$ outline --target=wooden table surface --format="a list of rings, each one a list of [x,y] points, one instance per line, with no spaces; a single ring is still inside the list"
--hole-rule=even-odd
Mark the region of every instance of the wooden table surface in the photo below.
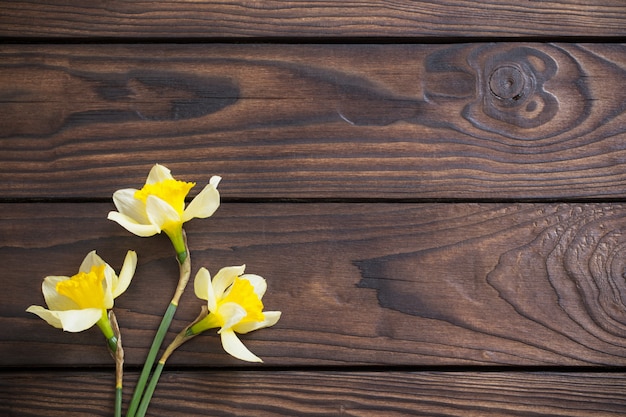
[[[242,336],[243,342],[266,362],[254,366],[225,355],[216,334],[204,335],[181,347],[168,362],[148,416],[622,416],[626,414],[626,47],[626,2],[619,0],[580,1],[461,0],[331,1],[49,1],[1,0],[0,7],[0,416],[112,416],[114,366],[97,329],[66,334],[24,310],[31,304],[42,304],[41,281],[47,275],[73,275],[87,252],[94,249],[118,271],[128,248],[138,251],[138,270],[129,290],[115,302],[126,354],[125,405],[174,287],[178,269],[167,237],[138,238],[107,219],[115,189],[141,186],[154,163],[166,164],[177,178],[204,185],[212,175],[221,175],[222,205],[212,218],[186,223],[193,270],[246,263],[247,269],[268,279],[265,308],[284,312],[276,326]],[[190,286],[181,301],[168,340],[196,316],[199,304]]]

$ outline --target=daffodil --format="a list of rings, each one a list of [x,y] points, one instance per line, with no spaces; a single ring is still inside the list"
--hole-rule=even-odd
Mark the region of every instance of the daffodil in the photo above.
[[[241,360],[252,362],[262,362],[262,360],[247,349],[235,333],[244,334],[254,330],[274,325],[280,319],[281,311],[263,311],[262,299],[267,287],[265,279],[257,275],[251,274],[244,274],[245,265],[222,268],[212,280],[207,268],[201,268],[195,277],[194,286],[196,296],[207,301],[208,313],[205,317],[197,320],[187,331],[187,336],[195,335],[212,328],[219,328],[218,333],[221,337],[223,347],[227,353]]]
[[[183,223],[195,218],[208,218],[217,210],[221,201],[217,187],[221,179],[219,176],[213,176],[201,192],[185,207],[185,199],[195,183],[179,181],[173,178],[169,169],[162,165],[156,164],[151,170],[143,187],[139,190],[132,188],[119,190],[114,193],[113,200],[118,211],[111,211],[108,215],[108,219],[113,220],[134,234],[143,237],[151,236],[163,231],[169,236],[178,254],[182,254],[186,251],[182,229]]]
[[[70,277],[66,276],[48,276],[43,280],[42,291],[47,307],[32,305],[26,311],[36,314],[54,327],[70,332],[79,332],[87,329],[97,324],[109,342],[111,349],[115,351],[115,337],[107,313],[114,305],[114,300],[128,288],[134,274],[137,260],[136,253],[132,251],[128,251],[119,275],[93,250],[84,259],[77,274]]]

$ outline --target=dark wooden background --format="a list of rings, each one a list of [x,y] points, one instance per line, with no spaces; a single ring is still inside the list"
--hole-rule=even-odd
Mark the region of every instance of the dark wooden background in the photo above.
[[[198,337],[177,351],[169,362],[148,414],[152,416],[623,416],[626,412],[626,47],[626,4],[623,0],[553,1],[488,0],[315,2],[311,1],[0,1],[0,9],[0,416],[112,416],[114,369],[97,328],[78,334],[63,333],[24,311],[30,304],[43,304],[40,286],[45,275],[72,275],[87,252],[94,249],[119,271],[126,249],[138,251],[138,270],[130,289],[115,302],[126,351],[126,402],[175,282],[177,266],[166,237],[137,238],[106,218],[115,189],[141,186],[153,163],[166,164],[177,178],[205,184],[212,175],[221,175],[223,204],[211,219],[187,223],[193,270],[239,264],[269,280],[266,309],[284,311],[277,326],[241,337],[266,363],[254,367],[226,356],[215,334]],[[168,338],[194,318],[200,304],[189,287]]]

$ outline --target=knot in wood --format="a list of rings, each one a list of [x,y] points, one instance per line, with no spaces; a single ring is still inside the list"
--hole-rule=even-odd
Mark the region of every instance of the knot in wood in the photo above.
[[[489,89],[492,94],[499,99],[517,101],[523,98],[526,84],[526,78],[522,71],[514,66],[510,65],[506,65],[497,68],[492,71],[489,78]]]
[[[583,75],[572,57],[551,46],[530,47],[526,46],[514,47],[503,45],[485,45],[474,49],[467,56],[467,62],[476,74],[477,100],[469,103],[464,107],[462,115],[475,126],[483,130],[509,137],[525,140],[545,139],[562,133],[586,117],[590,101]],[[568,103],[562,109],[560,103]]]

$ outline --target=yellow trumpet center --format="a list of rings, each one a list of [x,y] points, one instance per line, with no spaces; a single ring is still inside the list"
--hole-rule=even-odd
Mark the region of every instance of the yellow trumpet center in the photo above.
[[[262,311],[264,306],[262,302],[254,291],[254,288],[250,282],[246,279],[236,278],[227,295],[218,302],[218,312],[219,310],[219,306],[225,303],[232,302],[237,304],[244,308],[247,314],[240,322],[250,322],[263,321],[265,318]],[[221,326],[226,321],[222,318]]]
[[[220,311],[220,307],[225,303],[233,302],[244,308],[247,315],[236,324],[255,322],[260,322],[266,320],[262,311],[264,306],[262,302],[254,291],[254,288],[248,280],[236,278],[229,291],[224,297],[217,302],[217,311],[212,312],[196,323],[189,328],[186,333],[187,336],[198,334],[206,330],[217,327],[223,327],[227,322],[229,318],[224,316]]]
[[[93,266],[88,273],[80,272],[66,280],[57,283],[56,290],[59,294],[63,295],[71,299],[82,309],[91,308],[106,309],[104,304],[105,300],[103,281],[105,277],[104,273],[105,265]]]
[[[169,204],[182,216],[185,205],[185,199],[190,190],[196,183],[179,181],[174,179],[168,179],[166,180],[151,184],[145,184],[142,189],[135,192],[134,197],[144,202],[145,203],[149,195],[153,195],[163,200]]]

